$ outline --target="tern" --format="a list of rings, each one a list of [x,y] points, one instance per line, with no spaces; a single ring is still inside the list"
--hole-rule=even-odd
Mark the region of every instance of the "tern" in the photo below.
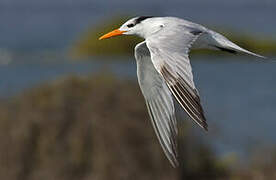
[[[145,100],[152,124],[162,148],[166,156],[174,168],[179,165],[176,139],[178,131],[173,98],[174,97],[191,119],[195,121],[200,127],[208,131],[208,127],[202,106],[201,105],[199,93],[196,88],[193,79],[192,69],[189,58],[189,53],[191,49],[200,49],[204,48],[225,51],[232,53],[243,53],[263,58],[264,57],[244,49],[235,44],[222,35],[203,26],[186,20],[174,17],[165,17],[141,16],[130,19],[120,27],[100,37],[99,40],[121,35],[136,35],[142,37],[144,41],[136,45],[135,50],[135,56],[137,64],[137,70],[138,82]]]

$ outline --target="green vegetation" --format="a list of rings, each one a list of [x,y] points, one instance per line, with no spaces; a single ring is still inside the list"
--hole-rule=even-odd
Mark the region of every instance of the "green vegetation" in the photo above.
[[[91,27],[91,30],[89,30],[80,37],[80,38],[75,44],[72,48],[70,52],[72,57],[78,57],[85,58],[91,56],[108,56],[119,55],[117,56],[133,55],[134,51],[134,48],[137,43],[142,41],[142,39],[135,36],[129,37],[124,36],[116,37],[113,38],[100,41],[98,40],[100,36],[113,30],[120,27],[120,25],[124,23],[130,17],[118,17],[108,22],[108,20],[104,25],[100,25],[97,27]]]
[[[119,37],[115,37],[111,39],[100,41],[98,39],[100,36],[118,27],[130,17],[118,17],[108,21],[106,21],[104,25],[94,26],[81,36],[79,40],[75,43],[70,51],[71,56],[78,58],[86,58],[90,56],[113,56],[115,55],[120,56],[133,55],[134,48],[137,43],[142,41],[142,39],[134,36],[130,37],[124,36]],[[251,51],[265,55],[276,55],[276,39],[268,38],[246,33],[239,33],[234,31],[224,30],[218,32],[220,32],[237,44]],[[193,54],[198,55],[217,55],[218,52],[207,50],[209,51],[194,51]],[[226,53],[219,53],[219,55],[226,55]],[[217,28],[211,28],[214,29],[219,29]]]
[[[218,159],[210,147],[199,139],[199,134],[195,135],[188,126],[189,122],[184,126],[180,124],[179,146],[180,168],[173,169],[164,155],[151,126],[147,111],[137,83],[130,81],[116,79],[111,75],[99,75],[88,78],[72,77],[59,80],[53,83],[34,88],[5,102],[0,102],[0,179],[11,180],[47,180],[51,179],[66,180],[84,180],[91,179],[108,180],[131,179],[135,180],[166,179],[188,179],[192,180],[209,179],[253,179],[257,177],[263,179],[275,179],[276,155],[276,150],[266,151],[258,151],[251,155],[252,160],[248,168],[244,168],[235,161],[235,156],[230,156],[224,159]]]

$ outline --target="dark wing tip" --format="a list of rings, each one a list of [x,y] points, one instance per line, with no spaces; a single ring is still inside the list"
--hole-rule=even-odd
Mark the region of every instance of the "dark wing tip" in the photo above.
[[[204,114],[203,110],[198,116],[200,117],[198,118],[197,118],[192,115],[191,115],[188,113],[191,118],[195,121],[196,121],[197,124],[206,131],[208,132],[208,126],[207,121],[204,115]]]
[[[200,122],[200,126],[206,131],[208,132],[208,125],[204,112],[202,106],[201,108],[201,104],[200,106],[201,110],[200,113],[202,118],[200,119],[203,121]],[[200,103],[200,101],[199,97],[197,97],[198,101],[199,105]]]
[[[161,69],[161,73],[164,78],[166,81],[169,88],[176,99],[190,117],[201,127],[205,130],[208,131],[208,125],[206,119],[204,115],[204,112],[200,102],[200,99],[196,90],[196,89],[191,88],[187,82],[182,78],[181,77],[177,77],[177,78],[172,75],[164,65]]]
[[[216,48],[222,51],[229,52],[227,53],[237,54],[237,51],[230,49],[225,48],[223,47],[215,46]]]
[[[208,132],[208,125],[206,119],[204,119],[202,123],[202,127],[204,130]]]

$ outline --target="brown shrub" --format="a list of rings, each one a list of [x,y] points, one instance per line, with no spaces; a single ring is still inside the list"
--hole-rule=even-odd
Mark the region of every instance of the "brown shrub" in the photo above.
[[[162,151],[150,123],[142,95],[136,82],[116,80],[109,76],[95,76],[90,78],[78,78],[74,77],[63,79],[51,84],[35,88],[13,98],[9,102],[0,104],[0,179],[13,180],[17,179],[24,180],[28,179],[33,180],[78,180],[133,179],[161,179],[177,179],[186,177],[190,179],[213,179],[226,176],[225,168],[218,168],[215,164],[216,159],[209,149],[197,142],[196,137],[191,140],[182,136],[180,144],[180,156],[183,161],[180,168],[176,169],[172,168]],[[190,166],[196,159],[197,165]]]

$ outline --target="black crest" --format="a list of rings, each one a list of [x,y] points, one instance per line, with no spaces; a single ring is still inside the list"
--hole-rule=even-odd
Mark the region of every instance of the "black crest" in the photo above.
[[[141,23],[143,20],[154,17],[155,16],[141,16],[137,18],[135,22],[135,25]]]

